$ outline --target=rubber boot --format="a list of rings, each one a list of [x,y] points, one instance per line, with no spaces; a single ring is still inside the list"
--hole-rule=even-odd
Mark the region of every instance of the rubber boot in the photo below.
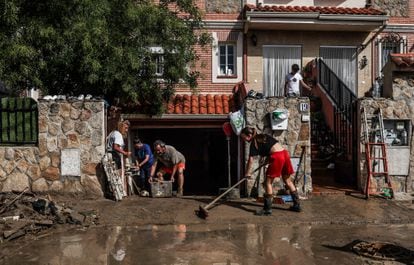
[[[300,202],[299,201],[299,197],[297,191],[293,192],[292,191],[291,195],[293,202],[293,207],[292,205],[289,209],[296,212],[301,212]]]
[[[182,197],[183,195],[183,188],[178,188],[177,192],[176,197]]]
[[[263,216],[267,216],[272,214],[272,204],[273,196],[270,194],[264,194],[264,204],[263,209],[256,211],[256,215]]]

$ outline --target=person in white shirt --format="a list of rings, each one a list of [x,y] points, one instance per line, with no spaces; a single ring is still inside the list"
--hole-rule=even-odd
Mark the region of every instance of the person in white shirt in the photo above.
[[[300,96],[300,86],[304,87],[310,91],[313,89],[303,81],[303,78],[299,72],[299,67],[297,64],[293,64],[290,73],[286,75],[285,82],[285,96],[290,97],[296,97]]]
[[[117,129],[112,131],[107,138],[107,143],[106,148],[107,152],[112,154],[112,158],[115,163],[116,167],[119,171],[124,184],[124,191],[128,190],[127,189],[127,183],[125,177],[124,160],[123,162],[124,156],[128,157],[131,156],[131,152],[125,150],[125,146],[124,137],[126,139],[130,123],[126,120],[118,123]]]

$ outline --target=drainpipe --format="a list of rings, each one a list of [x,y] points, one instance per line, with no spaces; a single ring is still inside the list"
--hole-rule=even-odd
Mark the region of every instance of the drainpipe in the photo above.
[[[243,70],[242,81],[247,83],[248,79],[247,78],[247,58],[247,50],[248,52],[247,45],[247,41],[248,37],[247,33],[244,34],[243,43]]]
[[[361,46],[365,48],[369,43],[370,43],[383,31],[387,25],[388,24],[384,24],[379,28],[381,29],[377,30],[375,34],[365,43],[361,44]]]
[[[248,82],[247,75],[247,57],[248,47],[247,49],[248,41],[247,43],[248,37],[249,25],[250,21],[250,17],[248,16],[244,21],[244,25],[243,34],[244,32],[243,39],[243,70],[242,81],[247,83]]]
[[[373,61],[375,54],[375,42],[373,46],[373,44],[371,44],[371,86],[373,89],[374,83],[375,69],[376,67],[374,63],[373,64],[374,60]],[[379,58],[376,59],[379,60]]]

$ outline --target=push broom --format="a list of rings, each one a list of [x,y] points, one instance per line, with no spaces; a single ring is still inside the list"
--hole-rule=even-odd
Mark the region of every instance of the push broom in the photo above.
[[[247,177],[244,177],[235,184],[229,188],[227,190],[217,197],[211,202],[205,206],[204,207],[200,205],[198,210],[195,211],[196,215],[201,218],[205,219],[208,217],[209,213],[209,211],[208,211],[215,203],[226,195],[235,188],[239,186],[240,184],[248,179]]]
[[[199,217],[205,219],[208,217],[209,213],[209,209],[218,201],[235,188],[248,179],[248,177],[245,177],[241,179],[235,184],[229,188],[224,192],[217,197],[211,202],[205,206],[204,207],[200,205],[198,210],[195,211],[195,214]],[[253,173],[265,166],[268,164],[266,163],[264,163],[254,170]]]

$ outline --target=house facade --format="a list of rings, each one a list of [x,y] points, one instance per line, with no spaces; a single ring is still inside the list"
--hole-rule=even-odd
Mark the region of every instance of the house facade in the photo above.
[[[254,90],[261,93],[266,97],[280,97],[284,95],[284,79],[292,64],[299,64],[307,83],[319,88],[318,82],[324,81],[328,93],[322,89],[314,89],[313,94],[321,98],[327,126],[336,134],[340,128],[350,127],[337,119],[332,113],[345,112],[340,108],[347,108],[346,104],[354,99],[372,95],[381,96],[382,70],[389,59],[389,53],[406,53],[414,50],[414,3],[408,0],[384,1],[351,0],[339,1],[299,0],[285,1],[249,0],[241,1],[231,0],[227,1],[205,0],[196,3],[204,13],[204,29],[210,33],[213,39],[213,43],[210,48],[199,48],[198,52],[201,59],[197,67],[201,74],[197,95],[185,86],[178,87],[176,95],[169,104],[166,113],[158,117],[149,117],[142,115],[122,115],[132,122],[132,137],[138,136],[151,143],[155,138],[161,138],[180,149],[189,157],[187,174],[190,176],[188,185],[190,192],[197,193],[215,192],[218,187],[226,186],[227,156],[225,136],[222,130],[222,124],[228,120],[228,113],[242,106],[236,101],[242,99],[248,90]],[[234,136],[231,143],[231,174],[234,181],[243,176],[243,168],[246,152],[239,138]],[[348,146],[342,148],[348,159],[352,159],[352,141],[349,137],[353,132],[349,130],[345,136],[334,136],[339,145]],[[292,151],[299,149],[287,142],[282,134],[281,141]],[[345,176],[352,180],[344,180],[357,187],[357,176]],[[265,123],[260,130],[272,133],[269,123]],[[311,147],[306,157],[310,165]],[[350,118],[349,114],[341,119]],[[249,125],[256,126],[250,120]],[[340,87],[332,90],[332,86]],[[336,81],[331,81],[333,75]],[[210,161],[214,157],[217,161]],[[259,120],[256,124],[262,124]]]
[[[314,1],[310,0],[278,1],[212,1],[198,1],[199,7],[205,11],[204,21],[205,27],[212,35],[214,44],[211,50],[199,50],[203,65],[200,69],[203,77],[199,84],[199,90],[208,93],[230,93],[234,84],[243,80],[252,89],[263,92],[267,96],[277,96],[283,94],[280,87],[286,73],[293,62],[303,67],[310,61],[316,58],[322,58],[357,96],[361,97],[371,89],[377,77],[382,77],[381,71],[388,60],[389,53],[406,53],[413,50],[413,3],[409,1],[369,1],[359,0],[337,1]],[[177,92],[189,93],[184,87]],[[272,72],[276,79],[272,78],[268,72]]]
[[[149,144],[159,139],[174,146],[186,156],[187,162],[185,188],[185,194],[216,194],[219,187],[227,187],[229,170],[233,184],[242,177],[247,151],[246,147],[235,134],[231,136],[230,149],[222,125],[229,121],[228,114],[243,107],[247,109],[247,124],[267,133],[271,133],[281,141],[296,158],[300,153],[300,146],[308,146],[305,159],[308,168],[303,170],[311,176],[310,164],[313,146],[321,143],[314,141],[314,130],[308,116],[312,116],[312,104],[307,97],[289,101],[284,99],[284,78],[293,63],[301,67],[306,82],[315,88],[312,93],[320,99],[326,125],[331,130],[336,151],[356,167],[352,146],[356,146],[356,134],[351,126],[352,118],[348,111],[350,104],[354,99],[369,96],[380,96],[384,94],[381,87],[390,53],[402,54],[414,51],[414,2],[407,0],[380,1],[376,0],[295,0],[288,1],[270,0],[227,0],[198,0],[197,4],[204,13],[204,29],[210,33],[214,43],[208,48],[197,48],[200,59],[196,69],[201,73],[197,94],[184,86],[177,87],[176,94],[169,103],[164,114],[157,116],[138,114],[119,113],[110,119],[127,119],[131,121],[129,148],[132,149],[132,140],[136,137]],[[58,180],[60,163],[54,148],[55,142],[47,137],[43,140],[50,153],[36,168],[35,180],[28,180],[26,175],[19,176],[21,189],[36,182],[37,191],[48,191],[52,182]],[[289,109],[292,114],[287,131],[273,131],[267,114],[278,107]],[[100,138],[99,150],[92,160],[86,156],[78,163],[83,177],[96,174],[96,168],[102,149],[104,138]],[[3,182],[16,166],[3,165],[0,176],[3,190],[13,190],[15,181]],[[260,92],[267,97],[266,101],[252,99],[248,102],[244,102],[248,90]],[[356,173],[344,177],[357,188],[362,189]],[[8,157],[12,165],[16,164],[10,150],[3,150],[3,157]],[[92,193],[99,193],[99,183],[95,180]],[[349,164],[345,163],[342,172],[350,173]],[[305,191],[310,192],[313,188],[308,179]],[[82,145],[86,140],[75,139],[77,144]],[[103,124],[98,127],[99,132],[105,130]],[[412,187],[405,185],[404,190],[409,191]],[[29,172],[24,168],[19,171]],[[85,163],[91,160],[92,164]]]

